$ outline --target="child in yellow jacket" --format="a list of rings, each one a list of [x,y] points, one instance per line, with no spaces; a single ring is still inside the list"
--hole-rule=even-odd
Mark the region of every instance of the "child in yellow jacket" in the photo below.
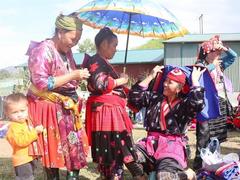
[[[4,112],[7,118],[11,121],[9,127],[6,137],[11,146],[12,146],[13,152],[12,158],[17,180],[25,179],[30,180],[34,179],[34,171],[36,160],[36,156],[29,155],[29,147],[38,139],[38,134],[43,132],[43,125],[36,126],[34,129],[31,125],[28,115],[28,102],[26,96],[21,93],[16,93],[10,95],[5,98],[4,103]]]

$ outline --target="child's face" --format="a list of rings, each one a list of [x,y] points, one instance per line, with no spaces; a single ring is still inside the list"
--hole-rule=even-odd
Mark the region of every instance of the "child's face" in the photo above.
[[[8,106],[7,110],[6,115],[10,121],[21,122],[25,122],[25,121],[28,117],[28,105],[26,100],[22,100],[20,101],[15,103],[15,102],[8,105]]]

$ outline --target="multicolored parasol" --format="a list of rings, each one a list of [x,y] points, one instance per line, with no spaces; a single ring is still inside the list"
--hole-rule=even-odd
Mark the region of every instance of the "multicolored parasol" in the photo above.
[[[157,1],[149,0],[93,0],[85,5],[75,12],[74,12],[84,24],[91,27],[100,29],[106,26],[110,28],[114,32],[120,34],[127,34],[127,40],[125,58],[124,64],[126,65],[128,46],[129,38],[129,34],[144,37],[149,37],[162,39],[164,40],[187,34],[188,30],[182,26],[175,16]]]

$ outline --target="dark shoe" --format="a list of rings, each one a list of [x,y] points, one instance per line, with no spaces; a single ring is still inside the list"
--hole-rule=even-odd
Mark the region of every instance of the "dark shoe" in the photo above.
[[[59,180],[60,179],[59,176],[59,169],[57,168],[44,168],[45,174],[44,176],[47,177],[43,179],[52,180]]]

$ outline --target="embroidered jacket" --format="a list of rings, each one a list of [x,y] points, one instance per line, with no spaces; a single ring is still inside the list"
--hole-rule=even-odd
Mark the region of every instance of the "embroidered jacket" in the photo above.
[[[182,98],[165,116],[166,126],[166,130],[161,129],[160,122],[162,121],[161,116],[161,105],[164,99],[164,96],[155,92],[147,91],[142,87],[137,84],[135,84],[132,88],[129,93],[129,103],[140,109],[143,107],[146,107],[146,114],[145,118],[146,124],[146,130],[149,132],[159,132],[173,134],[184,134],[186,130],[188,124],[196,115],[199,112],[203,109],[204,105],[204,88],[200,87],[192,87],[186,97]]]
[[[124,98],[126,97],[126,95],[123,89],[123,86],[118,87],[114,88],[115,79],[119,78],[118,74],[108,62],[109,61],[105,60],[102,58],[97,54],[91,57],[87,57],[89,58],[87,62],[84,66],[86,69],[87,67],[91,75],[89,79],[88,80],[88,89],[91,93],[91,95],[98,95],[105,94],[109,93],[113,91],[119,95],[120,96]]]

